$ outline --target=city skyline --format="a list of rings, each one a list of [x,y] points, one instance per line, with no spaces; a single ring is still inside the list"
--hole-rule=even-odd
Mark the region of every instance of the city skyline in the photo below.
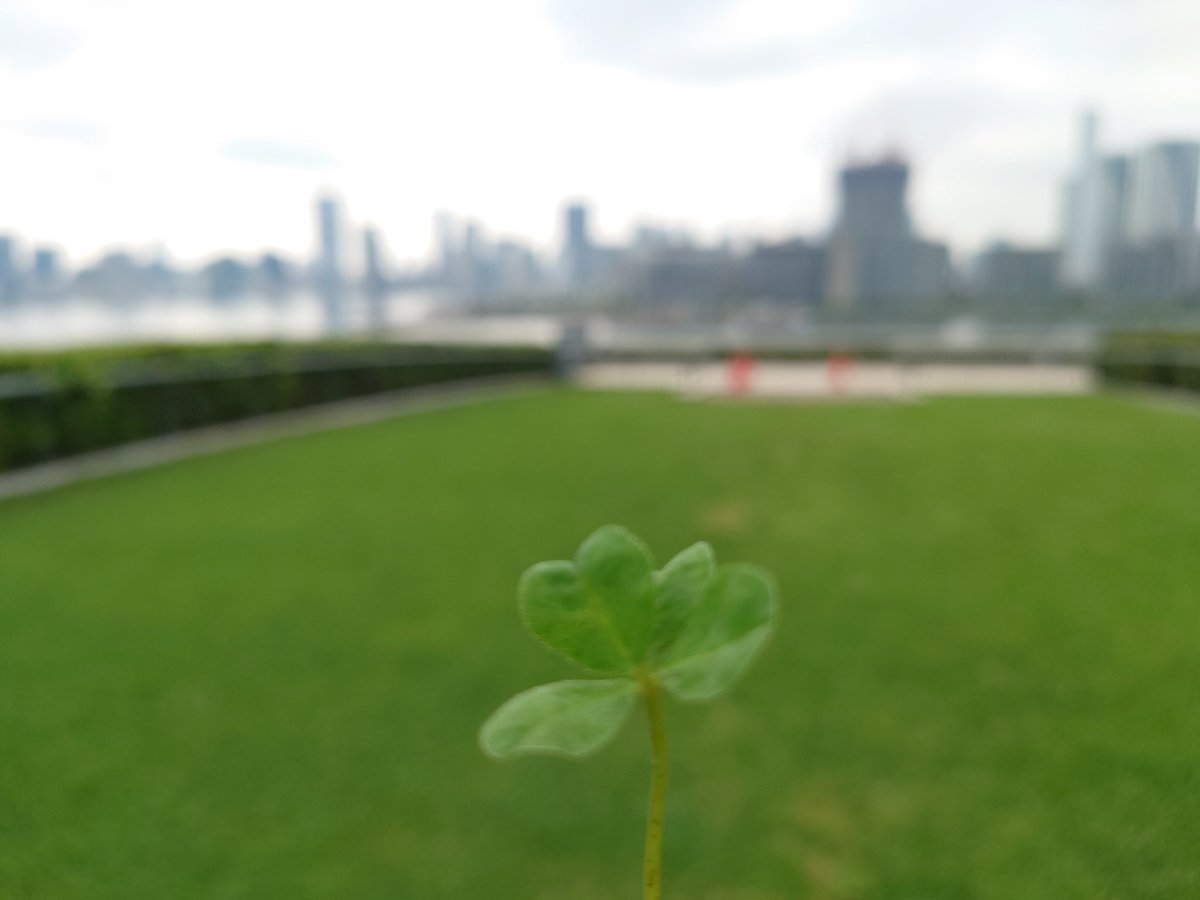
[[[161,251],[141,257],[118,248],[73,273],[54,248],[35,244],[26,260],[11,236],[0,233],[0,301],[60,298],[77,289],[114,300],[200,291],[215,300],[233,300],[256,290],[279,300],[306,284],[323,300],[332,329],[338,330],[348,292],[359,292],[372,303],[372,320],[383,322],[386,295],[402,288],[437,288],[460,300],[532,300],[553,297],[627,298],[649,303],[691,302],[702,307],[737,299],[880,310],[974,297],[1026,302],[1086,296],[1125,300],[1184,300],[1200,286],[1200,142],[1156,141],[1115,154],[1103,141],[1099,116],[1091,110],[1080,115],[1076,164],[1064,173],[1057,240],[1041,246],[994,240],[966,265],[953,261],[947,242],[922,232],[910,202],[911,162],[894,150],[847,161],[838,171],[839,209],[823,235],[790,235],[782,242],[761,234],[746,242],[704,241],[691,231],[645,225],[620,242],[606,241],[595,232],[593,204],[578,197],[560,201],[557,247],[541,251],[530,243],[491,233],[480,219],[439,212],[433,222],[435,251],[418,266],[392,266],[380,227],[355,220],[341,196],[325,191],[314,197],[312,252],[292,259],[261,247],[250,261],[245,254],[210,257],[202,268],[177,266]]]
[[[75,291],[120,302],[143,298],[202,294],[222,302],[258,293],[278,301],[307,286],[322,300],[330,330],[341,331],[350,294],[369,300],[373,323],[386,321],[386,297],[397,290],[431,288],[464,302],[535,302],[586,298],[604,303],[623,298],[648,307],[683,303],[701,309],[736,303],[759,302],[879,313],[969,299],[1053,305],[1072,298],[1103,298],[1121,303],[1189,301],[1200,287],[1200,142],[1157,141],[1116,155],[1103,145],[1099,118],[1090,111],[1080,117],[1077,163],[1062,180],[1059,239],[1049,245],[1022,245],[1002,240],[991,243],[966,266],[955,264],[944,241],[920,231],[909,199],[911,163],[894,151],[850,161],[839,169],[839,209],[824,237],[796,236],[777,242],[758,234],[751,243],[705,242],[683,229],[639,227],[632,239],[614,243],[597,238],[592,204],[574,197],[560,202],[558,248],[542,253],[528,243],[493,235],[480,220],[441,212],[434,218],[435,253],[420,266],[400,268],[390,264],[384,236],[376,225],[356,221],[337,194],[319,193],[313,203],[314,248],[305,261],[261,250],[255,258],[221,255],[199,268],[176,267],[161,253],[143,259],[118,249],[73,273],[53,248],[33,246],[31,260],[23,260],[12,237],[0,233],[0,301],[63,299]]]
[[[757,245],[800,240],[821,242],[836,239],[839,226],[837,202],[824,226],[811,232],[747,231],[735,236],[725,229],[707,233],[660,215],[641,214],[616,231],[596,229],[598,205],[591,198],[576,196],[561,197],[550,216],[556,223],[547,242],[497,231],[478,216],[438,209],[428,224],[430,243],[421,256],[383,248],[383,231],[377,223],[349,215],[345,196],[326,187],[305,200],[306,206],[316,201],[318,221],[305,246],[297,250],[283,249],[278,243],[262,242],[246,248],[208,252],[188,260],[173,253],[167,240],[160,238],[137,245],[110,243],[79,259],[64,251],[60,240],[36,240],[17,231],[0,229],[7,267],[20,263],[32,271],[45,266],[49,255],[52,267],[85,268],[99,264],[115,254],[188,267],[230,259],[250,260],[268,256],[287,258],[302,266],[307,259],[320,279],[320,270],[333,268],[345,275],[373,268],[377,281],[381,264],[411,274],[435,270],[443,265],[448,227],[465,231],[467,241],[485,241],[490,245],[518,247],[548,260],[555,258],[569,267],[580,265],[561,256],[580,238],[578,214],[586,207],[586,227],[592,240],[619,246],[637,246],[649,232],[678,242],[717,245],[731,242],[746,252]],[[1074,182],[1081,152],[1077,145],[1074,164],[1065,166],[1049,195],[1055,199],[1057,220],[1052,234],[1043,242],[1015,240],[1009,234],[997,234],[969,252],[942,236],[951,262],[965,268],[997,246],[1058,249],[1066,238],[1063,283],[1082,285],[1073,272],[1072,225],[1063,215],[1069,215],[1072,201],[1060,191]],[[874,154],[849,154],[832,176],[841,184],[848,170],[889,160],[904,164],[907,178],[912,164],[894,145]],[[1085,148],[1097,140],[1100,120],[1095,110],[1083,110],[1074,127],[1083,129],[1084,157],[1097,151]],[[1142,148],[1119,148],[1138,157],[1162,148],[1185,148],[1193,155],[1200,143],[1175,141],[1156,136]],[[1154,206],[1181,206],[1174,214],[1195,220],[1200,197],[1177,199],[1162,195]],[[1129,156],[1110,154],[1095,162],[1120,167],[1109,176],[1124,180]],[[370,234],[370,248],[339,245],[354,233]],[[924,218],[920,211],[905,211],[903,229],[916,230]],[[1097,233],[1093,256],[1096,261],[1105,241]],[[1153,215],[1155,207],[1147,206],[1140,215]],[[1097,208],[1093,213],[1113,216]]]
[[[850,151],[870,154],[895,142],[920,166],[911,189],[920,231],[941,236],[961,255],[997,239],[1047,244],[1058,228],[1056,187],[1075,154],[1072,123],[1080,108],[1092,104],[1114,125],[1113,145],[1137,145],[1156,137],[1189,139],[1200,116],[1200,80],[1188,38],[1200,28],[1200,8],[1184,3],[976,4],[969,10],[941,0],[865,2],[816,11],[769,0],[593,4],[564,0],[404,5],[385,10],[358,0],[293,6],[269,0],[218,0],[201,8],[120,0],[100,10],[82,0],[0,0],[0,85],[9,101],[0,122],[6,166],[0,167],[0,227],[37,243],[54,241],[75,264],[114,244],[141,247],[162,241],[180,262],[270,247],[295,256],[309,253],[307,198],[330,186],[384,234],[399,261],[421,260],[432,250],[431,216],[442,207],[487,220],[495,234],[528,239],[544,251],[558,241],[553,211],[562,197],[584,195],[597,204],[596,233],[605,241],[625,237],[648,212],[707,237],[820,235],[835,212],[835,172]]]

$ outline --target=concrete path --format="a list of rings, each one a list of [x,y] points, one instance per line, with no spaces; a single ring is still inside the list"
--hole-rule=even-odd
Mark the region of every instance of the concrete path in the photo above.
[[[518,375],[477,379],[388,392],[191,430],[149,439],[0,474],[0,500],[45,491],[73,483],[156,466],[180,460],[291,437],[380,421],[404,415],[471,404],[530,392],[546,383],[536,376]]]
[[[822,363],[755,362],[750,372],[746,394],[754,397],[812,399],[905,399],[938,394],[1083,394],[1094,390],[1094,376],[1089,366],[1073,364],[901,364],[890,362],[854,363],[839,372]],[[585,365],[576,375],[578,384],[591,389],[672,390],[686,396],[713,397],[730,395],[730,374],[727,364],[715,363],[601,363]]]

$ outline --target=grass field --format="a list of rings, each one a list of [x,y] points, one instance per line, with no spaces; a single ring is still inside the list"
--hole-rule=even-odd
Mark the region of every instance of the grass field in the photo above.
[[[663,397],[550,392],[223,454],[0,505],[0,898],[135,898],[608,900],[637,897],[647,771],[641,719],[595,760],[489,762],[475,746],[479,722],[514,691],[575,673],[523,633],[514,610],[515,579],[530,562],[568,555],[597,524],[621,521],[646,538],[660,559],[704,536],[724,560],[756,561],[776,572],[782,591],[782,626],[762,660],[733,694],[711,706],[668,709],[673,761],[665,846],[666,896],[674,900],[1179,898],[1200,896],[1200,421],[1111,398],[950,400],[908,405],[785,406],[681,403]]]

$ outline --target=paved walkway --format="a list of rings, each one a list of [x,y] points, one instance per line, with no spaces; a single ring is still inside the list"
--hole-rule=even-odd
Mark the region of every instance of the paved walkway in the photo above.
[[[291,437],[380,421],[404,415],[471,404],[524,393],[545,383],[535,376],[519,375],[486,378],[414,388],[356,398],[162,436],[0,474],[0,500],[49,490],[80,481],[152,467],[179,460]]]
[[[889,362],[854,363],[840,370],[832,370],[824,363],[754,362],[749,374],[746,395],[758,397],[813,399],[863,398],[906,399],[935,394],[1084,394],[1095,389],[1093,373],[1085,364],[901,364]],[[712,397],[730,394],[730,370],[723,362],[704,363],[600,363],[585,365],[577,374],[577,382],[589,388],[674,391],[687,396]]]

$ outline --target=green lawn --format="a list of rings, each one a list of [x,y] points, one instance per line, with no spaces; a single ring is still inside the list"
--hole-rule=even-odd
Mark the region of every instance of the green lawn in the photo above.
[[[782,626],[762,659],[728,699],[668,711],[673,763],[664,853],[669,900],[1190,898],[1200,895],[1200,420],[1110,398],[947,400],[911,405],[755,405],[683,403],[662,397],[551,392],[228,453],[0,505],[0,898],[247,898],[634,900],[639,894],[647,744],[641,719],[598,757],[581,763],[542,758],[494,764],[476,749],[476,728],[497,703],[532,684],[575,674],[523,632],[515,613],[515,580],[530,562],[569,554],[597,524],[623,522],[647,539],[660,561],[696,538],[709,538],[721,559],[760,562],[779,576]]]

